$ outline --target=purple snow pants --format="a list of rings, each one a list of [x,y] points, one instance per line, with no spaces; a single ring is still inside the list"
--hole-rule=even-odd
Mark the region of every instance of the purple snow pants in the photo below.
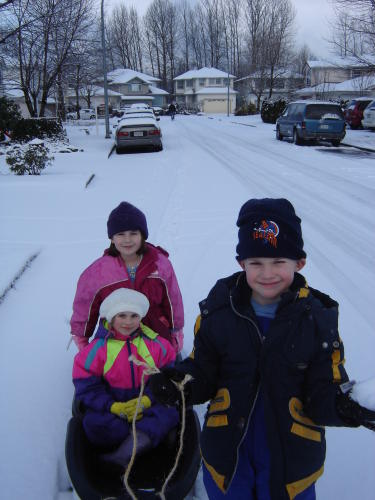
[[[88,438],[91,443],[97,446],[105,448],[110,448],[120,445],[132,431],[131,425],[128,421],[108,412],[101,413],[87,410],[83,418],[83,427]],[[176,408],[169,408],[156,403],[143,413],[143,418],[136,423],[136,429],[145,433],[150,437],[153,447],[156,447],[167,435],[170,430],[178,425],[179,417]]]

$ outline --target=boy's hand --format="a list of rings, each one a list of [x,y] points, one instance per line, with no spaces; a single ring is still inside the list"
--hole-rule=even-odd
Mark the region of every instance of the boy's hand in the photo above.
[[[138,399],[137,397],[126,402],[116,402],[112,404],[111,409],[111,413],[115,414],[121,418],[127,418],[129,423],[133,422],[134,417]],[[140,403],[141,405],[136,418],[137,421],[143,417],[143,410],[151,407],[151,402],[148,396],[143,396]]]
[[[185,374],[184,374],[173,368],[163,368],[159,373],[152,375],[149,379],[148,386],[153,394],[156,400],[162,404],[172,406],[178,402],[180,393],[177,387],[173,382],[181,382],[185,378]]]
[[[353,400],[350,396],[350,392],[344,393],[339,389],[336,400],[336,408],[339,415],[346,425],[353,427],[357,427],[361,425],[366,427],[371,430],[375,431],[375,411],[370,410],[362,406],[358,403]]]

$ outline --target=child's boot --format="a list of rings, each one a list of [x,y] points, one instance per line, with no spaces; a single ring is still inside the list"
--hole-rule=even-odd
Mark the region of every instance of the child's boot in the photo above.
[[[115,463],[121,466],[126,467],[130,460],[132,455],[133,449],[133,436],[131,435],[126,438],[115,451],[101,455],[101,458],[105,461]],[[137,444],[136,455],[138,456],[146,451],[151,448],[151,441],[148,435],[141,431],[137,431]]]

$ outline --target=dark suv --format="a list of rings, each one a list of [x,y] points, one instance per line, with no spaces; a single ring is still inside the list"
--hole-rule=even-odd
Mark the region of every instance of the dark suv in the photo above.
[[[338,146],[345,135],[345,122],[343,113],[341,108],[338,104],[322,101],[306,100],[308,101],[297,101],[289,103],[283,113],[276,121],[276,139],[281,140],[285,137],[291,137],[295,144],[302,144],[307,140],[329,140],[334,146]]]
[[[372,97],[363,97],[361,98],[353,99],[344,111],[345,120],[348,125],[353,129],[362,128],[363,111],[368,105],[372,101]]]

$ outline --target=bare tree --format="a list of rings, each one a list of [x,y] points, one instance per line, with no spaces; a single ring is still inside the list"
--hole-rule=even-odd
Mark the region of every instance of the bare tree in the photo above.
[[[109,32],[110,44],[120,63],[125,68],[129,68],[138,71],[143,71],[143,63],[140,22],[137,11],[132,7],[128,8],[123,3],[115,7],[110,18],[108,30]]]
[[[336,19],[332,28],[331,42],[336,52],[344,56],[351,55],[357,58],[359,62],[373,68],[374,64],[373,59],[366,56],[369,54],[374,54],[375,50],[375,0],[330,0],[335,7]]]
[[[18,84],[23,92],[26,104],[31,116],[44,116],[48,97],[59,75],[62,71],[73,43],[85,36],[85,31],[91,23],[90,17],[92,10],[91,0],[34,0],[30,3],[26,0],[18,0],[13,3],[13,14],[18,23],[18,29],[15,42],[11,45],[9,54],[11,59],[17,56]],[[40,98],[40,108],[38,111],[38,102]]]
[[[170,0],[154,0],[148,8],[144,18],[145,31],[150,60],[154,59],[153,68],[153,75],[161,79],[163,89],[171,90],[170,86],[174,76],[174,61],[177,43],[178,19],[176,7]]]
[[[291,55],[291,44],[293,36],[293,31],[295,12],[290,0],[245,0],[244,4],[245,10],[247,50],[250,72],[254,74],[253,82],[251,90],[257,98],[257,107],[259,110],[261,98],[268,88],[268,97],[272,96],[275,81],[282,75],[289,63]]]

